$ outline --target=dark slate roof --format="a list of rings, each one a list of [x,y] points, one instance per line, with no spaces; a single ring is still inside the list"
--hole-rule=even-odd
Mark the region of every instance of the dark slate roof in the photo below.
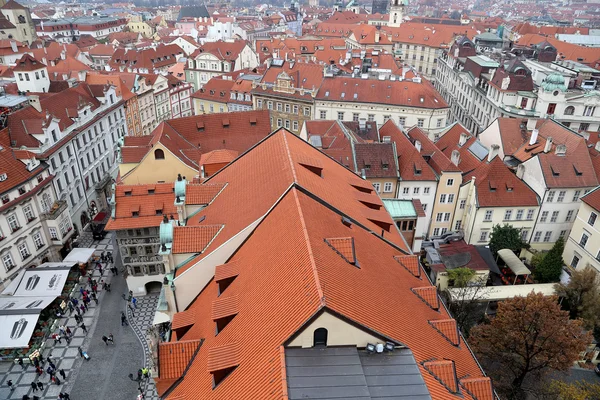
[[[392,399],[398,398],[399,393],[413,400],[419,400],[432,399],[411,351],[407,349],[397,349],[390,353],[370,354],[353,346],[341,347],[285,348],[285,355],[289,400],[304,399],[332,399],[351,398],[355,400],[369,400],[382,397]]]
[[[205,5],[201,5],[199,6],[186,6],[181,8],[178,16],[177,21],[179,21],[183,18],[209,18],[210,15]]]

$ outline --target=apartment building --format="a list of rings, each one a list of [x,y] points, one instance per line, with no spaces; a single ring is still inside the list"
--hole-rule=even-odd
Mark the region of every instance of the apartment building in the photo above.
[[[185,69],[186,81],[192,83],[194,87],[194,91],[198,90],[212,78],[231,72],[247,68],[256,68],[259,64],[258,56],[245,40],[235,40],[233,41],[222,41],[206,43],[191,54],[188,59]]]
[[[2,35],[8,35],[7,39],[13,39],[28,45],[32,44],[37,38],[36,29],[29,8],[25,7],[13,0],[10,0],[0,7],[0,12],[6,20],[3,26],[3,30]]]
[[[192,99],[194,106],[194,110],[196,114],[221,112],[248,111],[253,109],[253,96],[252,94],[253,82],[259,82],[263,77],[258,75],[245,74],[234,80],[221,77],[214,78],[205,84],[203,88],[192,94]]]
[[[107,208],[107,200],[110,196],[112,180],[117,176],[117,167],[115,157],[118,140],[127,134],[123,99],[117,95],[114,87],[103,85],[89,85],[85,83],[80,83],[59,93],[48,94],[42,97],[33,94],[29,95],[29,106],[10,114],[7,121],[11,147],[26,149],[36,154],[36,158],[49,164],[49,173],[55,177],[52,181],[59,201],[67,202],[72,222],[80,230],[101,210]]]
[[[168,94],[169,102],[168,107],[170,107],[169,118],[178,118],[190,116],[194,114],[193,101],[191,97],[193,90],[193,85],[185,81],[181,81],[169,74],[166,78],[168,82]]]
[[[25,268],[39,265],[49,261],[59,261],[70,251],[70,240],[74,233],[66,201],[60,201],[52,183],[54,177],[50,173],[48,165],[39,161],[34,153],[26,150],[14,150],[0,146],[0,288],[4,288],[17,273]],[[2,143],[11,142],[5,130],[1,135]]]
[[[313,119],[315,115],[315,99],[323,78],[323,66],[315,63],[288,61],[278,59],[273,61],[261,80],[253,82],[251,92],[254,108],[258,110],[263,109],[269,110],[271,115],[271,125],[273,130],[283,127],[298,135],[304,122]]]
[[[582,196],[580,205],[573,222],[572,228],[565,240],[565,246],[563,254],[563,260],[565,264],[575,269],[584,269],[588,265],[600,272],[600,232],[598,229],[600,210],[600,188],[595,188],[587,194]]]
[[[66,42],[72,42],[77,40],[81,35],[86,34],[98,39],[105,39],[112,33],[123,31],[128,21],[124,18],[111,17],[103,15],[104,16],[96,16],[74,17],[58,19],[43,22],[35,27],[38,35],[43,36],[48,36],[54,39],[61,40],[61,37]]]

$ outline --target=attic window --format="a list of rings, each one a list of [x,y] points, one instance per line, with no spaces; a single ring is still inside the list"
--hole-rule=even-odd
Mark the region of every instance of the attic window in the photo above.
[[[130,190],[125,190],[124,193],[125,196],[130,196],[132,195],[132,191],[129,189]]]
[[[197,130],[200,131],[204,131],[205,125],[204,127],[204,122],[197,122],[196,127],[197,125]]]
[[[382,167],[385,171],[386,170],[389,168],[389,164],[386,162],[382,162]]]
[[[216,325],[216,335],[222,331],[234,318],[238,314],[239,310],[238,305],[238,296],[234,294],[234,296],[219,298],[212,302],[212,318]]]
[[[508,192],[512,192],[514,188],[512,183],[508,183],[507,181],[506,185],[506,189]]]
[[[223,119],[222,122],[223,127],[229,127],[230,123],[229,119]]]
[[[250,125],[254,126],[255,125],[257,124],[257,120],[256,117],[252,117],[251,119],[250,117]]]
[[[7,179],[7,175],[6,173],[2,173],[1,175],[0,173],[0,182],[5,181]]]
[[[148,194],[155,194],[155,189],[148,189]]]
[[[215,268],[215,275],[214,277],[215,281],[218,285],[218,292],[219,296],[228,288],[231,283],[235,280],[239,273],[239,265],[235,262],[230,262],[225,264],[219,265]]]
[[[209,349],[208,354],[208,360],[207,364],[208,370],[213,376],[213,389],[215,388],[236,369],[239,364],[240,352],[239,346],[237,342],[233,342],[225,345]]]
[[[420,165],[417,165],[417,163],[414,163],[414,174],[417,175],[421,175],[422,170]]]
[[[552,176],[560,176],[560,173],[558,169],[557,168],[555,169],[551,164],[550,169],[551,167]]]
[[[354,242],[354,237],[346,237],[342,238],[324,238],[325,243],[341,256],[344,260],[350,264],[360,268],[360,266],[356,257],[356,254]]]
[[[583,173],[580,171],[579,171],[577,167],[573,164],[573,168],[576,175],[577,176],[581,176]]]
[[[497,186],[495,182],[491,180],[489,182],[489,187],[491,192],[495,192],[497,188]]]

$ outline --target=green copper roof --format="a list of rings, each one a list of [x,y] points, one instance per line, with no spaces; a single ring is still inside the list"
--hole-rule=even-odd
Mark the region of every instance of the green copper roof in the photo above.
[[[174,188],[175,196],[177,197],[184,198],[186,193],[186,185],[187,181],[184,179],[179,180],[178,178],[175,183]]]
[[[389,199],[382,199],[385,207],[393,219],[404,218],[416,218],[417,214],[414,208],[414,206],[411,200]]]
[[[557,73],[552,73],[545,78],[542,82],[541,85],[544,90],[548,92],[552,92],[556,90],[566,91],[565,79],[561,74]]]

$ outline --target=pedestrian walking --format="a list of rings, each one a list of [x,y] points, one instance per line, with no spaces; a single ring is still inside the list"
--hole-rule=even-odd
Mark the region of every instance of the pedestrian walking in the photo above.
[[[11,391],[15,389],[15,386],[14,388],[12,380],[9,379],[7,382],[7,386],[9,387]]]
[[[83,302],[82,303],[79,308],[80,308],[81,312],[81,314],[85,314],[86,308],[86,307]]]
[[[80,355],[80,357],[84,358],[82,357],[84,357],[84,353],[81,347],[78,347],[78,351]]]
[[[58,397],[60,400],[64,400],[64,395],[61,391],[61,393],[59,393]]]
[[[46,361],[48,362],[52,362],[52,357],[51,359],[52,355],[50,354],[46,357]]]
[[[92,298],[96,304],[97,306],[99,302],[95,293],[92,293]]]
[[[53,381],[56,385],[60,385],[61,383],[60,379],[56,376],[53,376]]]
[[[68,337],[71,337],[73,334],[69,327],[67,326],[65,330],[65,334],[66,333]]]
[[[101,265],[100,264],[98,268],[100,275],[101,277],[103,274],[103,269]]]
[[[31,400],[31,398],[26,394],[22,396],[22,400]]]
[[[38,389],[36,382],[31,382],[31,386],[33,391],[36,392]]]
[[[38,362],[41,366],[43,363],[43,361],[40,354],[38,354],[37,357],[34,358],[37,359]]]
[[[80,287],[80,291],[79,289],[81,295],[83,296],[85,291],[83,287]]]
[[[44,387],[42,382],[38,381],[37,384],[39,390],[43,391]]]
[[[26,367],[22,359],[23,358],[18,358],[17,360],[18,364],[23,368],[21,369],[25,369]]]
[[[38,365],[36,368],[36,373],[39,375],[37,376],[41,376],[43,373],[43,369]]]
[[[136,307],[137,309],[137,298],[133,297],[132,299],[132,303],[135,309]]]
[[[62,344],[61,340],[61,336],[58,334],[54,333],[52,336],[52,337],[54,340],[54,344],[56,345],[58,343]]]
[[[128,324],[128,322],[124,312],[121,312],[121,325],[123,326],[127,326]]]
[[[106,344],[104,345],[108,345],[108,337],[104,335],[102,337],[102,341]]]
[[[140,381],[141,381],[143,374],[143,373],[142,369],[139,369],[137,373],[137,380]]]
[[[113,344],[114,344],[114,338],[112,333],[110,333],[108,337],[108,341],[112,342],[110,343]]]
[[[33,395],[32,400],[41,400],[39,396]]]
[[[74,312],[74,307],[72,303],[73,302],[68,302],[69,313],[72,314],[73,310]]]
[[[36,368],[39,367],[40,363],[38,358],[37,357],[33,357],[33,361],[34,365]]]
[[[69,394],[65,392],[64,394],[63,392],[64,400],[71,400],[70,396]]]
[[[57,369],[56,368],[56,365],[52,362],[50,360],[49,365],[49,367],[53,370]]]
[[[64,336],[66,334],[65,327],[66,326],[62,325],[60,327],[59,325],[59,330],[61,334],[62,335]]]
[[[49,366],[50,367],[47,367],[46,371],[49,375],[51,378],[54,374],[54,370]]]
[[[58,369],[60,370],[58,371],[60,375],[63,379],[64,380],[66,380],[66,376],[65,371],[61,368],[62,369]]]
[[[97,293],[97,287],[96,285],[92,285],[91,287],[92,295],[96,293]]]
[[[85,333],[87,333],[87,329],[84,323],[82,322],[80,326]]]
[[[134,309],[130,303],[128,306],[130,311],[131,311],[133,317],[135,317],[135,313]]]

